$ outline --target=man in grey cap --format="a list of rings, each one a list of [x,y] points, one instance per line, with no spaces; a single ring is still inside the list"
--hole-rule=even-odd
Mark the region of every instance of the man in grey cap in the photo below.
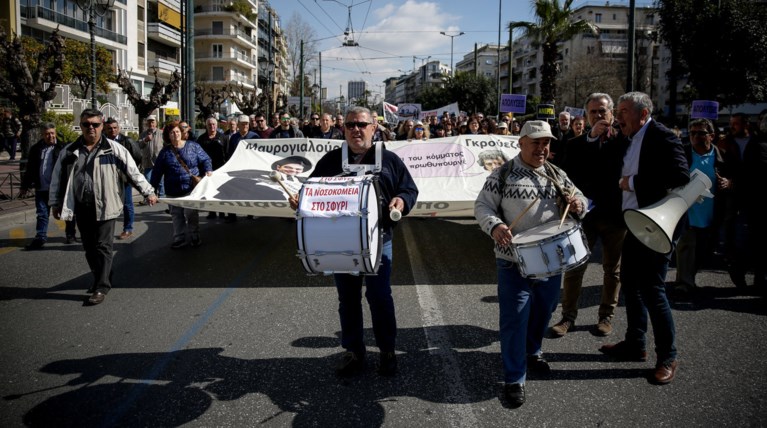
[[[566,206],[570,204],[569,213],[581,218],[586,214],[587,200],[562,170],[547,162],[552,135],[550,125],[544,121],[529,121],[523,126],[520,136],[520,152],[516,157],[491,173],[475,202],[475,216],[481,227],[494,240],[498,280],[498,287],[501,354],[504,368],[504,397],[510,407],[517,408],[525,402],[525,381],[528,370],[545,376],[550,373],[550,368],[542,353],[542,340],[552,314],[558,302],[562,273],[545,278],[535,279],[522,276],[510,246],[517,234],[542,224],[559,220]]]
[[[155,162],[159,153],[163,147],[162,130],[157,128],[157,121],[155,115],[149,115],[146,120],[146,124],[147,128],[141,134],[139,138],[139,145],[143,152],[142,157],[141,165],[144,175],[148,181],[150,181]],[[164,189],[163,182],[161,182],[159,194],[162,198],[164,195]]]

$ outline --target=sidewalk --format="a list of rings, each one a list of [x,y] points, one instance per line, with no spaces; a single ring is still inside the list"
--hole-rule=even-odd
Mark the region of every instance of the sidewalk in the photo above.
[[[7,152],[3,151],[0,155],[0,222],[3,225],[13,222],[24,222],[35,217],[35,208],[34,197],[27,197],[23,199],[17,199],[20,187],[21,174],[19,168],[19,161],[20,153],[17,153],[17,159],[13,161],[9,161],[9,156]]]

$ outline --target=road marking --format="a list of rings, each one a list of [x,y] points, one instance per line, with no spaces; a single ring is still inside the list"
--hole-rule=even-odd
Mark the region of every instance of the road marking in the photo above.
[[[447,412],[446,422],[452,427],[475,427],[480,425],[469,401],[469,395],[463,382],[459,364],[452,351],[453,347],[444,329],[435,327],[443,327],[445,324],[438,301],[429,282],[428,274],[421,267],[425,265],[425,261],[421,255],[411,228],[406,220],[401,226],[412,270],[422,317],[424,331],[427,342],[429,353],[440,358],[444,378],[447,382],[448,391],[446,397],[449,404]]]

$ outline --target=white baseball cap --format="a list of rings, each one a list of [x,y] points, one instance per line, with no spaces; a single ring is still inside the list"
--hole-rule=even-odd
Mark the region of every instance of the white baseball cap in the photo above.
[[[551,138],[556,140],[556,137],[552,134],[550,125],[546,121],[534,120],[525,122],[520,133],[520,138],[527,136],[532,139],[545,138]]]

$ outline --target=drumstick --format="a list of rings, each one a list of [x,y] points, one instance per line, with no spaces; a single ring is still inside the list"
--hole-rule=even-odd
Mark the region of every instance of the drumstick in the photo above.
[[[513,228],[518,222],[532,207],[540,198],[538,195],[523,211],[523,212],[518,215],[512,222],[509,226],[509,230],[513,229]]]
[[[290,199],[294,196],[284,183],[283,181],[282,174],[278,171],[271,171],[269,175],[270,179],[273,181],[278,183],[284,190],[288,195]]]
[[[563,224],[571,206],[571,202],[566,205],[566,208],[560,222],[559,227],[560,228],[561,228]]]

